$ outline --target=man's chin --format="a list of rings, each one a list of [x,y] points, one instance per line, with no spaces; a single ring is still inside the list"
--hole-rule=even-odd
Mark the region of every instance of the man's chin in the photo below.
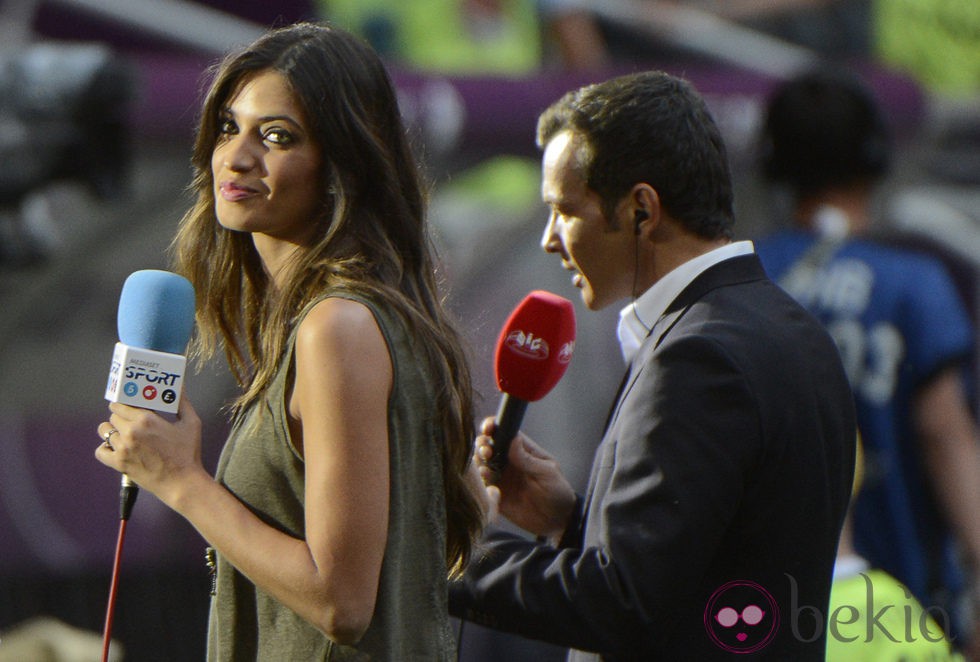
[[[623,301],[626,297],[605,297],[597,296],[591,289],[586,287],[580,291],[582,301],[587,308],[592,311],[600,311],[608,308],[613,305]]]
[[[608,306],[610,302],[604,300],[596,297],[594,293],[587,287],[582,289],[580,293],[582,301],[587,308],[592,311],[598,311]]]

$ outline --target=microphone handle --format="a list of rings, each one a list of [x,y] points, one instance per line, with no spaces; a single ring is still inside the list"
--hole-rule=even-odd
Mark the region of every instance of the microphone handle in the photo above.
[[[122,474],[120,488],[120,520],[129,520],[134,505],[138,496],[139,490],[138,486],[126,474]]]
[[[518,433],[529,402],[503,392],[495,419],[495,429],[492,436],[494,451],[488,465],[497,477],[507,464],[507,456],[511,442]]]

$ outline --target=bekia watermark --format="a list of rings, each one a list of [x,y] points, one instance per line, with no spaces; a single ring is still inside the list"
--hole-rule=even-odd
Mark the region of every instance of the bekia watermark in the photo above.
[[[882,636],[895,644],[912,643],[921,640],[936,643],[946,640],[951,619],[944,609],[936,606],[920,607],[905,588],[906,602],[899,604],[883,603],[875,598],[875,588],[872,579],[866,573],[859,573],[865,584],[863,604],[832,604],[828,614],[815,606],[800,603],[798,583],[793,576],[786,574],[789,585],[789,608],[786,614],[781,613],[779,605],[771,593],[759,584],[748,580],[735,580],[722,585],[709,597],[704,612],[704,625],[709,638],[720,648],[731,653],[746,654],[758,651],[769,645],[782,627],[789,627],[794,638],[805,643],[817,641],[825,632],[827,636],[843,643],[870,642]]]

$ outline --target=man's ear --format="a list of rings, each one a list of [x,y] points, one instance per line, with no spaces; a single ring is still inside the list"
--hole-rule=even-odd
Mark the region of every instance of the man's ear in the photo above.
[[[634,234],[639,235],[641,230],[641,223],[649,218],[649,214],[646,210],[642,209],[636,209],[634,213]]]
[[[640,235],[644,222],[652,221],[654,225],[659,222],[660,214],[660,202],[658,192],[649,185],[644,183],[637,183],[630,192],[629,203],[632,209],[632,218],[634,235]]]

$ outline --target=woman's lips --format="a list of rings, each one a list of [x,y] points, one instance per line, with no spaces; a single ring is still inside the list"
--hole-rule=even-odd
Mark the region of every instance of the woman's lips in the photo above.
[[[222,182],[219,188],[220,194],[223,199],[227,201],[233,202],[257,195],[258,192],[255,189],[232,182]]]

